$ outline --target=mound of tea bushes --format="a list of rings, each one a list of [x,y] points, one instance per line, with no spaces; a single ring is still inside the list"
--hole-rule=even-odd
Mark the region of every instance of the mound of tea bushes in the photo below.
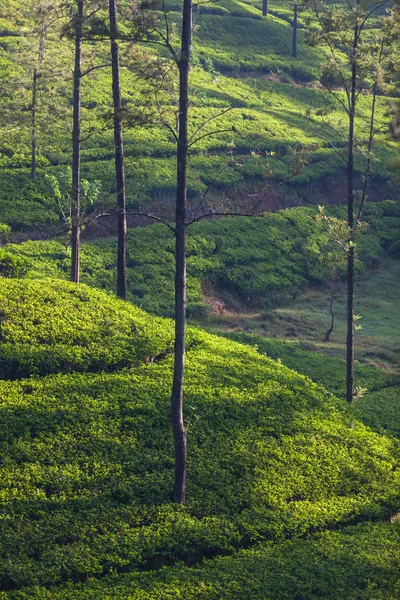
[[[172,327],[165,322],[150,318],[138,308],[109,296],[102,295],[99,291],[60,281],[45,284],[39,281],[4,279],[0,288],[1,323],[0,328],[0,378],[10,379],[61,372],[82,371],[109,371],[150,359],[166,349],[173,339]]]
[[[185,395],[185,421],[188,428],[188,504],[183,508],[172,505],[173,451],[170,430],[170,390],[172,378],[171,326],[101,292],[64,282],[3,280],[5,313],[0,348],[12,349],[22,371],[28,361],[31,373],[41,373],[44,351],[72,358],[66,370],[72,372],[0,382],[0,450],[1,554],[0,585],[3,591],[81,582],[119,572],[138,572],[184,561],[189,564],[214,555],[230,553],[263,540],[279,541],[346,524],[383,518],[395,512],[400,501],[398,472],[399,446],[395,439],[376,434],[354,419],[343,403],[310,380],[248,347],[199,331],[189,330]],[[85,368],[93,373],[82,373],[81,350],[85,358]],[[87,348],[94,352],[94,358],[84,354]],[[63,368],[57,361],[55,371]]]

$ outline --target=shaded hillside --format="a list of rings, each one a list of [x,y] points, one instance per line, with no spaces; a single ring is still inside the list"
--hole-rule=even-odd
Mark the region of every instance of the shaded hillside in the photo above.
[[[194,318],[206,316],[208,308],[202,296],[202,284],[212,285],[219,293],[227,292],[247,306],[268,307],[296,298],[306,286],[326,284],[330,281],[330,272],[324,263],[323,250],[327,235],[324,223],[315,219],[318,209],[300,207],[252,218],[212,219],[195,224],[188,229],[188,315]],[[131,230],[128,235],[128,298],[150,312],[165,316],[173,316],[173,297],[174,245],[172,233],[163,224]],[[29,242],[5,246],[3,263],[0,256],[0,272],[7,276],[68,278],[70,257],[65,245],[58,241]],[[398,256],[400,224],[400,203],[387,201],[382,203],[368,203],[365,208],[365,220],[368,225],[367,231],[359,236],[357,270],[359,275],[365,268],[377,267],[383,255]],[[109,239],[86,242],[82,248],[82,280],[91,286],[115,290],[116,240]],[[331,208],[330,213],[345,218],[345,209]],[[7,267],[7,258],[11,254],[19,265]]]
[[[71,600],[78,598],[94,600],[106,594],[124,600],[149,600],[169,598],[183,598],[187,600],[221,600],[248,600],[251,594],[252,600],[301,599],[316,600],[322,597],[326,600],[342,600],[346,598],[358,598],[368,600],[394,600],[400,593],[398,574],[399,564],[400,528],[397,522],[361,525],[337,531],[313,535],[306,540],[287,541],[279,544],[260,544],[255,549],[241,551],[234,555],[206,561],[198,566],[181,565],[160,570],[155,572],[114,576],[82,585],[70,585],[61,590],[39,588],[26,595],[20,594],[10,595],[11,598],[37,598],[41,600]]]

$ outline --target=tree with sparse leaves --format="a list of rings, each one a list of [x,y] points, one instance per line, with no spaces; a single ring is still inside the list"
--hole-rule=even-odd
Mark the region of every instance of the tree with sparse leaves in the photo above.
[[[354,324],[355,234],[360,225],[364,205],[367,198],[368,185],[371,179],[371,169],[373,158],[373,143],[376,135],[386,124],[380,125],[376,124],[376,106],[380,95],[384,93],[389,80],[389,69],[395,55],[395,44],[399,34],[398,10],[393,9],[387,14],[384,9],[390,8],[390,2],[386,0],[364,3],[359,0],[347,0],[333,5],[324,3],[320,0],[306,1],[308,8],[312,9],[312,18],[309,22],[308,39],[312,45],[320,44],[329,52],[329,61],[324,67],[321,81],[345,112],[348,121],[346,153],[342,158],[346,166],[347,180],[347,224],[348,228],[347,251],[347,280],[346,399],[350,404],[354,396]],[[366,136],[356,133],[358,104],[361,94],[369,96],[370,106]],[[358,150],[364,160],[361,191],[356,190],[355,158],[358,158]],[[362,142],[356,144],[356,138],[362,138]]]
[[[30,139],[22,140],[31,147],[30,158],[31,179],[36,179],[38,164],[38,144],[45,148],[47,142],[50,138],[49,125],[56,110],[62,114],[63,108],[60,96],[53,89],[62,87],[61,83],[66,77],[67,70],[65,61],[54,52],[54,42],[59,39],[65,10],[61,1],[39,0],[35,2],[29,0],[18,9],[13,6],[14,16],[21,21],[21,30],[24,34],[20,36],[17,43],[11,46],[8,56],[14,67],[14,72],[7,82],[9,100],[0,117],[11,131],[10,143],[13,143],[13,131],[15,131],[18,141],[22,141],[20,137],[22,131],[27,131],[27,119],[29,119]],[[25,31],[26,20],[33,24]]]

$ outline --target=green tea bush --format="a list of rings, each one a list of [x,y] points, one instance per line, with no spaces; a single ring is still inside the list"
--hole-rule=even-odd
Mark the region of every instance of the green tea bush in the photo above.
[[[11,227],[16,229],[30,227],[35,227],[57,223],[60,219],[59,213],[56,201],[52,196],[52,189],[45,177],[40,175],[35,181],[31,179],[28,169],[0,169],[0,203],[2,210],[2,217]]]
[[[2,223],[0,223],[0,240],[2,240],[10,233],[11,229],[9,225]]]
[[[397,522],[374,524],[367,524],[344,528],[340,531],[328,531],[310,536],[305,540],[290,540],[278,544],[266,543],[260,544],[255,548],[241,551],[231,556],[221,557],[193,566],[181,564],[146,573],[115,575],[77,585],[69,584],[49,589],[35,588],[9,596],[16,599],[35,598],[42,600],[72,600],[78,599],[94,600],[100,597],[119,598],[126,600],[159,600],[181,598],[188,600],[221,600],[245,600],[308,599],[342,600],[346,598],[357,598],[361,600],[394,600],[399,594],[398,565],[400,550],[400,528]]]
[[[190,422],[188,452],[188,504],[184,508],[170,505],[173,471],[173,452],[169,421],[172,356],[119,373],[55,375],[12,382],[0,381],[0,407],[3,424],[0,435],[2,454],[0,496],[2,504],[0,551],[3,557],[0,578],[3,591],[39,585],[50,586],[68,581],[78,582],[112,573],[152,569],[181,560],[189,562],[211,554],[222,554],[263,539],[280,540],[354,521],[381,518],[395,510],[399,499],[398,474],[395,470],[399,450],[396,440],[377,435],[353,419],[336,399],[304,377],[242,345],[199,332],[189,331],[185,401],[185,422]],[[97,295],[97,304],[109,304],[105,293]],[[22,295],[21,300],[28,309],[31,301]],[[63,325],[54,305],[54,317]]]
[[[356,416],[361,419],[369,426],[382,431],[386,431],[400,438],[400,386],[389,387],[367,394],[358,400],[356,406]]]
[[[278,359],[287,366],[323,385],[327,389],[339,397],[345,397],[345,385],[346,367],[345,360],[320,353],[303,349],[298,342],[286,342],[272,339],[259,335],[237,332],[225,335],[230,339],[249,345],[256,346],[259,352],[264,353],[274,359]],[[356,361],[355,366],[355,378],[357,386],[376,393],[381,390],[379,397],[384,397],[387,391],[391,396],[391,388],[397,381],[396,375],[388,375],[376,367],[361,365]],[[368,405],[368,399],[374,394],[367,394],[362,403]],[[366,424],[371,425],[370,421]]]
[[[0,375],[2,379],[10,379],[61,372],[82,371],[109,371],[150,359],[166,349],[171,344],[172,330],[168,324],[155,320],[151,320],[137,308],[84,286],[78,287],[70,283],[59,281],[30,281],[8,280],[3,282],[0,293],[1,297],[2,317],[0,336]]]
[[[4,250],[5,249],[0,249],[0,277],[24,277],[28,271],[30,267],[29,263],[28,263],[21,258],[11,253]]]

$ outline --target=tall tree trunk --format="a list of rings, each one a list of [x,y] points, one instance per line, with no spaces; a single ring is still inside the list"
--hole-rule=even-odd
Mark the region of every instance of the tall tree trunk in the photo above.
[[[354,28],[354,35],[352,53],[352,68],[349,113],[348,161],[347,162],[347,197],[349,240],[349,245],[347,257],[347,328],[346,351],[346,399],[348,403],[352,402],[354,394],[354,126],[356,103],[356,92],[357,70],[356,56],[357,52],[359,31],[357,21]]]
[[[31,122],[31,178],[36,179],[37,161],[37,147],[36,124],[36,119],[37,97],[37,88],[38,72],[36,66],[33,73],[32,88]]]
[[[296,1],[294,4],[294,14],[292,30],[292,56],[293,58],[297,58],[297,33],[298,11],[298,6]]]
[[[42,75],[40,71],[43,63],[44,57],[46,37],[46,29],[44,15],[41,16],[41,28],[39,42],[39,46],[37,67],[34,68],[32,86],[31,124],[31,178],[35,180],[37,169],[37,122],[36,118],[37,110],[37,102],[38,80]]]
[[[114,112],[114,133],[115,155],[117,198],[118,214],[118,242],[117,265],[117,295],[122,298],[126,299],[126,248],[127,234],[126,211],[125,179],[124,166],[123,131],[121,114],[122,108],[120,82],[119,50],[117,41],[118,33],[117,21],[116,0],[109,0],[109,12],[111,47],[112,77],[112,85]]]
[[[186,498],[186,456],[187,436],[183,420],[183,397],[185,345],[186,311],[186,229],[187,177],[188,133],[188,110],[189,106],[188,91],[188,80],[190,65],[190,55],[192,35],[192,0],[184,0],[183,9],[181,48],[179,63],[179,125],[177,155],[177,186],[176,209],[176,250],[175,263],[176,267],[175,284],[175,335],[174,358],[174,370],[171,400],[171,419],[174,442],[175,459],[174,480],[174,501],[183,504]]]
[[[268,16],[268,0],[263,0],[262,9],[262,16]]]
[[[80,128],[81,108],[81,82],[82,78],[81,67],[82,39],[83,13],[83,0],[77,0],[77,13],[75,19],[75,53],[74,76],[73,107],[72,157],[72,191],[71,214],[72,221],[71,240],[71,281],[79,284],[80,270],[80,183],[80,156],[81,134]]]

